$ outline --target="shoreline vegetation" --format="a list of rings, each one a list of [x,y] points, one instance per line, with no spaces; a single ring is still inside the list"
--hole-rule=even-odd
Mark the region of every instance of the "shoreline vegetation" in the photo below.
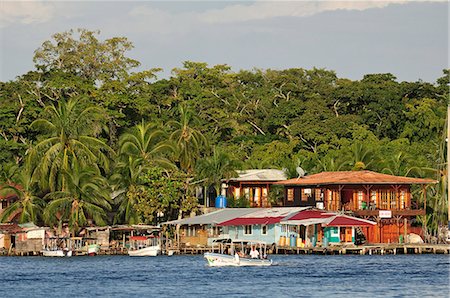
[[[199,209],[196,187],[215,188],[218,194],[221,180],[233,177],[238,169],[271,168],[284,169],[290,178],[298,176],[295,170],[299,165],[309,173],[345,170],[371,170],[394,175],[437,179],[439,183],[427,188],[427,217],[416,218],[429,235],[437,235],[439,227],[447,224],[446,120],[449,97],[449,69],[444,69],[442,77],[435,82],[398,82],[393,74],[367,74],[360,80],[340,79],[334,71],[324,69],[244,70],[233,72],[228,65],[209,66],[205,63],[187,61],[167,79],[158,79],[158,67],[135,72],[140,63],[126,55],[134,46],[125,36],[99,40],[99,32],[80,29],[55,34],[36,50],[33,59],[36,68],[10,82],[0,82],[0,197],[5,201],[13,197],[17,198],[0,213],[1,222],[33,223],[53,227],[68,225],[73,236],[88,225],[133,224],[154,224],[183,217]],[[422,189],[414,189],[414,195],[420,197]],[[270,199],[274,205],[281,199],[276,196]]]

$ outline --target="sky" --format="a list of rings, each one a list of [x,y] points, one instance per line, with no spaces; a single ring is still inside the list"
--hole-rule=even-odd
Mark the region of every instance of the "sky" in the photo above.
[[[34,69],[33,59],[34,51],[55,33],[80,28],[100,31],[99,40],[119,36],[128,38],[135,46],[128,56],[142,62],[136,71],[154,68],[162,68],[159,78],[169,78],[172,68],[181,67],[184,61],[206,62],[210,65],[225,64],[231,66],[233,71],[258,69],[321,68],[335,71],[339,77],[357,80],[370,73],[393,73],[399,81],[422,81],[432,82],[442,76],[442,70],[449,67],[449,5],[446,0],[432,1],[409,1],[405,0],[385,1],[129,1],[8,1],[0,0],[0,81],[9,81]]]

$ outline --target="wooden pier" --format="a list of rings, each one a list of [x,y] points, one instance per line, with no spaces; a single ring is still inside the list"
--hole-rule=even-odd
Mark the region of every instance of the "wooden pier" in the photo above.
[[[440,244],[442,245],[434,244],[378,244],[372,245],[356,246],[350,245],[319,247],[304,248],[288,247],[277,247],[275,253],[276,254],[307,254],[330,255],[376,255],[419,254],[450,254],[450,245]]]
[[[450,245],[446,244],[376,244],[372,245],[365,245],[361,246],[349,245],[336,245],[324,247],[283,247],[277,246],[269,250],[269,254],[280,255],[310,254],[321,255],[393,255],[402,254],[406,255],[411,254],[450,254]],[[194,255],[203,254],[206,252],[220,252],[218,247],[190,247],[174,248],[167,247],[165,253],[170,250],[175,254],[188,255]]]
[[[351,245],[333,245],[325,247],[303,247],[273,246],[268,249],[268,254],[277,255],[298,255],[302,254],[309,255],[394,255],[433,254],[450,254],[450,244],[372,244],[359,246]],[[207,252],[213,252],[220,253],[220,248],[216,246],[215,247],[195,246],[185,246],[179,248],[175,246],[171,247],[164,247],[163,254],[167,255],[171,254],[182,255],[201,255]],[[5,250],[0,252],[0,255],[23,256],[36,256],[41,255],[41,251],[35,252],[28,251],[26,252],[16,251],[10,249],[9,251]],[[98,255],[127,255],[127,250],[123,248],[106,249],[104,248],[99,251]],[[86,251],[82,250],[74,250],[73,256],[79,256],[86,255]]]

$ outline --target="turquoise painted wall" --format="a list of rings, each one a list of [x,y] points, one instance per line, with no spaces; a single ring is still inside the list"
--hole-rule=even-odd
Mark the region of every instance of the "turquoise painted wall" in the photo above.
[[[268,244],[277,243],[280,227],[277,225],[267,225],[267,235],[262,234],[262,225],[252,225],[252,233],[248,235],[244,234],[245,228],[244,226],[234,226],[224,227],[223,232],[225,235],[229,235],[230,239],[241,239],[250,240],[263,241]]]
[[[339,243],[340,241],[339,228],[335,227],[325,227],[324,230],[324,236],[328,238],[330,244],[331,243]]]
[[[339,243],[340,241],[340,232],[338,227],[325,227],[324,230],[324,236],[328,238],[330,244],[331,243]],[[352,232],[352,242],[355,242],[355,232],[353,227]]]

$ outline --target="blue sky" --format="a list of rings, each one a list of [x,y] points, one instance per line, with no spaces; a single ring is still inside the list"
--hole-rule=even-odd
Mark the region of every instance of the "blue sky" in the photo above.
[[[442,73],[442,69],[448,68],[448,20],[449,6],[447,1],[249,1],[164,1],[52,1],[10,2],[1,0],[0,5],[0,81],[7,81],[34,69],[32,59],[34,51],[53,34],[71,29],[82,28],[101,31],[100,40],[120,35],[127,37],[136,47],[128,54],[142,63],[140,70],[158,67],[165,69],[158,77],[168,77],[173,67],[180,67],[185,60],[230,65],[234,71],[257,68],[265,69],[306,68],[318,67],[333,70],[341,77],[360,80],[364,74],[391,72],[401,81],[425,80],[433,83]]]

